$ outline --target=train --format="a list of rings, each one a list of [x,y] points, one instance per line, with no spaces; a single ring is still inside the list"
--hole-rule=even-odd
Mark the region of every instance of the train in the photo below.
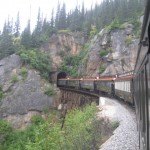
[[[62,78],[61,74],[61,72],[59,75],[61,78],[58,78],[57,85],[57,87],[61,88],[65,87],[66,88],[79,90],[92,92],[101,95],[107,95],[119,98],[120,99],[122,99],[127,102],[133,105],[134,105],[134,100],[132,90],[133,92],[133,71],[130,71],[130,72],[122,74],[123,75],[116,75],[104,77],[88,78],[68,78],[66,74],[65,78]],[[62,74],[64,74],[63,72]]]
[[[147,0],[146,6],[145,9],[143,22],[141,35],[140,38],[138,53],[135,67],[134,71],[133,88],[133,94],[135,101],[136,114],[137,118],[137,122],[139,134],[139,140],[140,150],[150,150],[150,0]]]
[[[139,146],[140,150],[150,150],[150,0],[147,0],[145,9],[143,22],[141,35],[140,37],[139,44],[138,53],[135,66],[133,73],[125,74],[117,76],[104,77],[96,78],[83,78],[73,79],[67,78],[66,73],[61,73],[58,75],[57,86],[59,87],[63,87],[72,88],[80,90],[86,90],[86,91],[98,93],[111,95],[124,100],[125,101],[135,106],[137,122],[137,127],[139,135]]]

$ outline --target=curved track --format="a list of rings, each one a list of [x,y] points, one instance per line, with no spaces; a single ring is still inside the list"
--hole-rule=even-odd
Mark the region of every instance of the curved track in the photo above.
[[[137,126],[136,119],[135,111],[133,108],[126,104],[115,99],[105,98],[101,98],[101,102],[99,107],[103,110],[98,113],[98,116],[102,116],[107,117],[111,120],[116,120],[120,123],[118,128],[114,131],[114,135],[113,135],[101,146],[100,150],[139,150],[139,146]]]

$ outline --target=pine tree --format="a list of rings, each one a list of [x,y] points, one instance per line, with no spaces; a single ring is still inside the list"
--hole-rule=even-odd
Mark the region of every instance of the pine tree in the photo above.
[[[27,49],[31,47],[31,37],[30,24],[30,20],[28,20],[28,25],[27,26],[22,33],[21,38],[21,44]]]
[[[53,28],[54,28],[54,10],[52,10],[51,16],[50,27]]]
[[[64,2],[63,5],[60,11],[60,14],[59,17],[60,15],[59,20],[59,29],[66,29],[66,7]]]
[[[60,4],[58,0],[57,6],[57,10],[55,20],[55,25],[56,29],[58,29],[59,31],[60,27],[59,25],[60,25],[59,21],[60,17]]]
[[[12,25],[10,21],[9,22],[9,18],[7,22],[5,20],[4,28],[3,26],[3,31],[1,36],[0,45],[0,59],[9,55],[13,54],[15,51],[15,46],[13,45],[12,32]]]
[[[20,22],[19,11],[17,14],[17,19],[16,19],[14,31],[15,33],[14,32],[15,37],[18,37],[20,34]]]

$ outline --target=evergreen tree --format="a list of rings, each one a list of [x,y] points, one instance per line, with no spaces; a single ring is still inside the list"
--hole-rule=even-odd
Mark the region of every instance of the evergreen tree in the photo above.
[[[51,16],[50,27],[53,28],[54,28],[54,10],[52,10]]]
[[[2,36],[1,34],[0,47],[0,59],[9,55],[13,54],[15,51],[15,46],[13,45],[12,32],[12,25],[10,21],[9,22],[9,18],[7,22],[5,22],[3,29]]]
[[[31,47],[31,36],[30,25],[30,21],[29,19],[28,24],[27,26],[22,33],[21,38],[21,43],[26,49]]]
[[[59,23],[60,15],[60,4],[58,0],[57,6],[57,10],[55,20],[55,25],[56,29],[58,29],[59,31],[60,27],[60,21]]]
[[[15,24],[15,28],[14,30],[15,34],[14,32],[15,37],[18,37],[20,34],[20,22],[19,11],[17,14],[17,18]]]
[[[32,34],[32,46],[35,47],[39,47],[41,44],[40,36],[42,31],[42,23],[43,23],[41,15],[40,9],[39,7],[37,19],[37,23],[35,28]]]
[[[59,29],[66,29],[66,7],[64,2],[63,5],[60,11],[59,20]]]

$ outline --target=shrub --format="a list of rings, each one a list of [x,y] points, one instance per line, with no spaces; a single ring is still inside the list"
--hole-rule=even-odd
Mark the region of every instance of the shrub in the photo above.
[[[41,76],[48,80],[48,73],[50,72],[52,64],[51,66],[51,60],[49,56],[41,52],[34,49],[30,49],[32,50],[22,50],[18,52],[18,53],[25,64],[29,64],[34,68],[38,70],[41,74]]]
[[[32,124],[37,125],[44,123],[44,119],[39,115],[36,115],[32,117],[31,120]]]
[[[91,29],[90,34],[90,38],[93,38],[98,32],[96,26],[92,26]]]
[[[106,56],[107,54],[112,52],[112,49],[110,48],[106,48],[108,49],[102,49],[99,53],[100,57]]]
[[[52,86],[48,86],[45,90],[44,94],[45,94],[49,96],[51,96],[55,94],[55,92]]]
[[[138,20],[140,19],[135,18],[131,20],[130,19],[130,23],[134,25],[133,32],[137,39],[138,38],[139,38],[141,33],[141,29],[140,31],[141,27],[140,28],[141,24],[142,23]],[[141,14],[141,16],[142,16],[142,15]]]
[[[125,40],[125,44],[127,47],[131,44],[133,39],[132,38],[131,36],[127,36]]]
[[[105,71],[106,67],[103,65],[102,64],[99,68],[99,74],[101,74]]]
[[[9,122],[8,124],[5,120],[0,120],[0,136],[1,134],[10,133],[8,132],[12,131],[12,129],[10,125],[9,126]]]
[[[119,126],[119,122],[117,121],[113,121],[111,124],[113,129],[115,129]]]
[[[126,27],[122,24],[119,24],[119,23],[115,18],[108,27],[107,25],[107,29],[109,33],[110,32],[114,30],[115,29],[124,29]]]
[[[19,81],[17,74],[13,74],[11,77],[11,83],[15,83]]]
[[[1,100],[4,96],[4,93],[2,87],[2,85],[0,85],[0,98]]]
[[[0,148],[4,149],[13,150],[27,150],[25,149],[32,150],[51,150],[49,149],[56,150],[62,149],[70,150],[83,149],[87,150],[96,149],[94,150],[99,149],[99,143],[102,143],[112,132],[111,125],[109,121],[105,119],[96,120],[96,105],[94,104],[90,104],[92,105],[88,105],[81,110],[77,109],[72,110],[67,113],[65,119],[64,126],[61,130],[62,122],[59,117],[56,117],[56,112],[50,112],[50,113],[45,120],[39,115],[33,116],[31,120],[32,124],[26,129],[22,131],[18,130],[16,131],[12,131],[11,127],[5,122],[0,122],[0,135],[5,135],[5,137],[3,141],[4,142],[0,141],[1,143]]]
[[[28,71],[27,70],[24,66],[23,69],[22,67],[20,73],[24,81],[27,77]]]
[[[65,52],[63,51],[61,51],[57,53],[59,56],[64,57],[65,56]]]

